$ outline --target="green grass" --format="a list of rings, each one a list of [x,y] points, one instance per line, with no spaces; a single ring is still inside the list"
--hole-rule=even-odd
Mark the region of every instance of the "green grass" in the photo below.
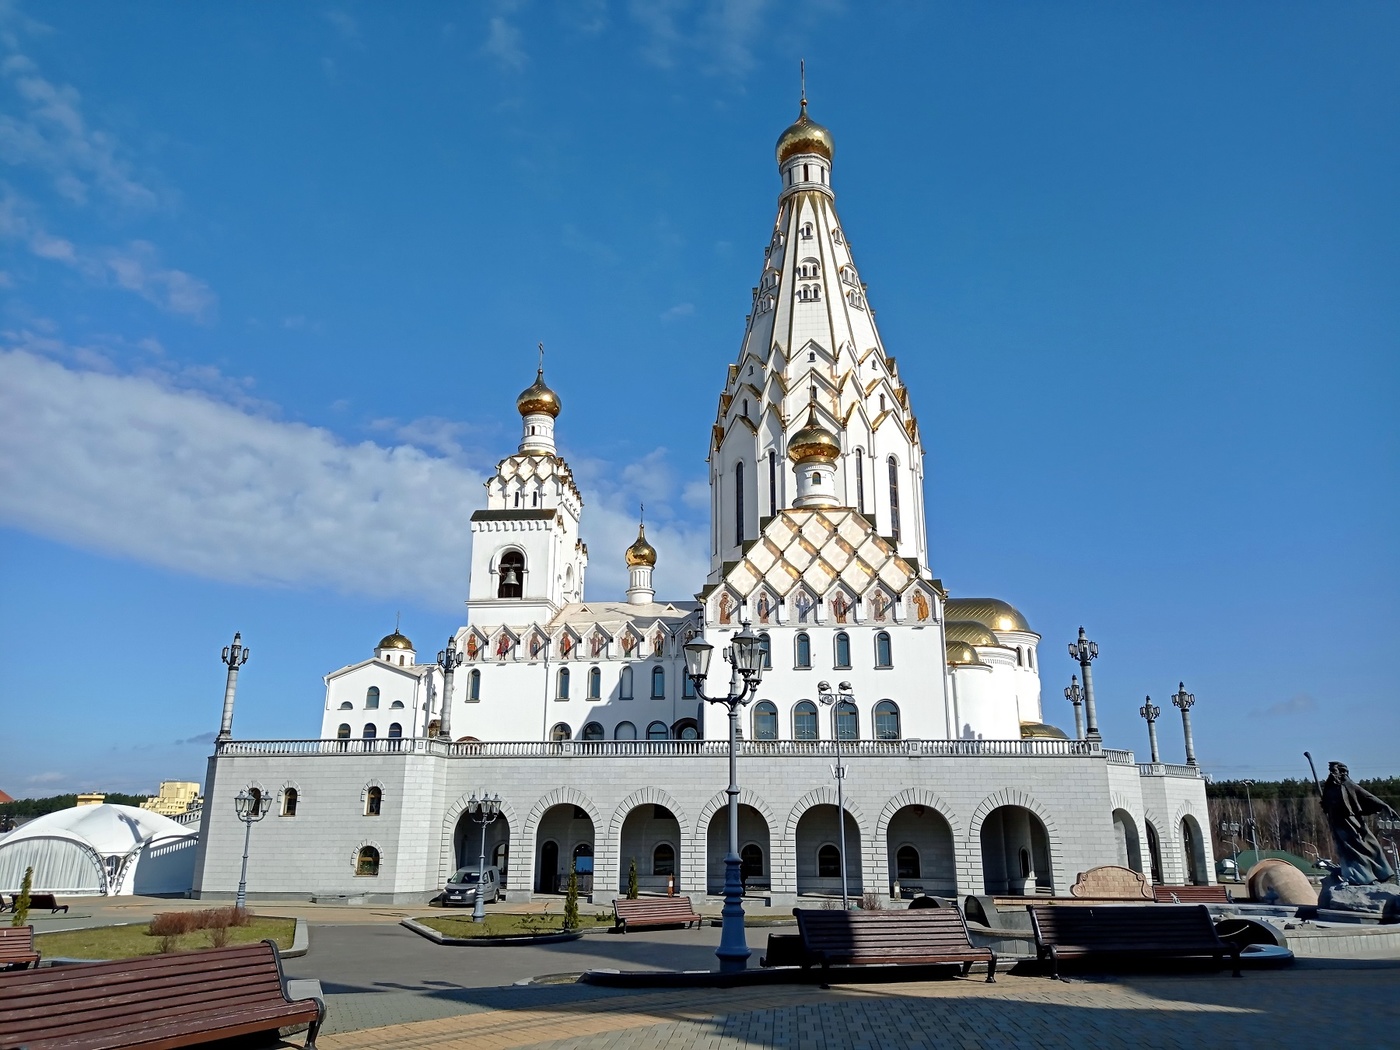
[[[415,921],[450,937],[464,937],[528,935],[534,933],[562,933],[563,914],[520,914],[488,913],[481,924],[473,923],[468,914],[461,917],[433,915],[416,917]],[[587,930],[612,924],[612,917],[606,914],[600,915],[581,914],[581,929]]]
[[[60,957],[84,959],[117,959],[160,954],[162,938],[148,935],[146,923],[47,933],[36,936],[36,948],[45,958]],[[229,928],[229,944],[245,944],[271,938],[283,951],[291,947],[295,930],[295,919],[257,917],[250,926]],[[178,951],[211,948],[211,930],[201,930],[178,936],[172,950]]]

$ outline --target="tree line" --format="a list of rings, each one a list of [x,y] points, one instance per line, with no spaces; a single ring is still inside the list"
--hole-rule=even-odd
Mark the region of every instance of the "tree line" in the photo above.
[[[1334,851],[1329,826],[1321,808],[1316,785],[1311,780],[1291,779],[1276,781],[1259,781],[1246,785],[1240,781],[1218,781],[1207,784],[1206,789],[1215,856],[1220,859],[1254,848],[1249,831],[1252,805],[1255,834],[1260,851],[1282,850],[1310,859],[1331,858]],[[1400,810],[1400,777],[1360,780],[1360,785]],[[1400,845],[1400,834],[1381,831],[1382,840],[1393,835],[1396,845]],[[1239,824],[1238,832],[1221,826]]]
[[[18,799],[0,804],[0,817],[33,818],[63,809],[77,806],[77,794],[70,793],[41,798]],[[149,794],[135,795],[113,792],[106,794],[104,801],[106,803],[138,807],[149,798]]]

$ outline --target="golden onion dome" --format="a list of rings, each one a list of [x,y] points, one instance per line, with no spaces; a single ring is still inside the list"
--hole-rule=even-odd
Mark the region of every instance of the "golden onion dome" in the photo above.
[[[801,102],[801,110],[798,119],[781,134],[776,144],[776,159],[780,166],[790,158],[803,153],[818,154],[830,162],[834,152],[834,139],[829,129],[811,120],[807,114],[807,103],[805,97]]]
[[[397,630],[395,632],[381,639],[376,648],[380,649],[392,649],[416,651],[411,641]]]
[[[948,621],[945,625],[945,634],[947,642],[959,642],[975,646],[998,646],[998,642],[990,630],[977,621],[963,620],[961,621]]]
[[[836,460],[841,454],[841,445],[838,437],[820,424],[817,417],[815,403],[810,408],[806,424],[789,439],[787,453],[792,462],[801,462],[812,458],[830,461]]]
[[[950,621],[975,621],[995,632],[1009,631],[1034,633],[1023,615],[1007,602],[990,598],[948,598],[945,603],[945,616]]]
[[[559,414],[562,406],[559,396],[545,384],[542,367],[539,368],[536,380],[532,385],[521,392],[517,399],[517,408],[522,416],[544,413],[556,418]]]
[[[945,650],[947,663],[954,666],[975,666],[983,664],[975,650],[970,644],[950,640],[946,644]]]
[[[654,567],[657,560],[657,552],[645,538],[644,524],[640,524],[637,539],[627,549],[625,553],[627,567],[642,566]]]
[[[1069,739],[1066,733],[1057,727],[1045,723],[1029,722],[1021,722],[1020,729],[1022,739],[1046,739],[1065,740]]]

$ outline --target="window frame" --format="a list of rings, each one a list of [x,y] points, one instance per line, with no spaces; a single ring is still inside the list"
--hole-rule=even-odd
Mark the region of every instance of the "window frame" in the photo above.
[[[902,739],[902,720],[899,705],[890,699],[886,698],[879,701],[872,710],[872,717],[875,739],[888,741]],[[893,734],[888,734],[881,728],[882,716],[892,716],[894,721]]]
[[[816,704],[810,700],[804,698],[793,706],[791,717],[794,741],[820,740],[820,720]],[[804,730],[801,726],[800,719],[804,722],[810,719],[810,732]]]
[[[851,669],[851,657],[850,634],[845,631],[838,631],[835,635],[833,641],[833,669]]]
[[[754,741],[775,741],[779,739],[779,718],[777,706],[771,701],[764,699],[755,704],[751,717],[752,724],[751,728]],[[771,735],[765,735],[764,731],[760,729],[760,715],[766,720],[771,720]]]
[[[794,645],[794,669],[811,669],[812,665],[811,652],[811,641],[810,634],[804,630],[795,634]]]
[[[875,634],[875,668],[880,669],[892,669],[892,640],[890,632],[882,630]]]

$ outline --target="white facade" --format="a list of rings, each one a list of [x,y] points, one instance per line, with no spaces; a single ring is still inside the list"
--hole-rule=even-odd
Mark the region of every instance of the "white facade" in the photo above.
[[[808,119],[803,115],[778,141],[782,193],[739,357],[728,369],[711,438],[711,570],[692,600],[657,600],[650,580],[658,553],[640,536],[624,553],[630,582],[624,601],[585,601],[584,499],[554,442],[562,402],[539,375],[517,400],[523,437],[487,483],[486,506],[475,513],[466,621],[451,638],[463,660],[451,678],[450,719],[443,720],[444,673],[395,630],[366,659],[329,674],[318,741],[222,741],[210,762],[198,893],[223,894],[235,883],[241,844],[230,798],[249,785],[278,800],[277,819],[264,821],[248,880],[253,894],[425,900],[479,847],[463,806],[483,786],[503,797],[503,818],[487,833],[490,857],[507,868],[511,896],[553,892],[572,863],[591,870],[595,900],[616,894],[635,858],[643,888],[714,894],[722,877],[723,821],[711,821],[724,797],[727,720],[707,714],[683,673],[683,644],[701,635],[721,650],[745,621],[766,641],[765,676],[741,723],[741,847],[751,887],[777,906],[839,889],[839,836],[831,765],[839,749],[847,758],[848,874],[855,888],[890,893],[896,883],[943,894],[1067,892],[1079,870],[1120,861],[1168,880],[1211,879],[1203,783],[1194,767],[1149,766],[1043,724],[1037,633],[1008,602],[952,595],[932,573],[923,500],[923,447],[907,390],[884,348],[833,202],[830,133]],[[819,681],[848,684],[856,705],[837,722],[817,699]],[[723,691],[723,665],[717,660],[710,686]]]

